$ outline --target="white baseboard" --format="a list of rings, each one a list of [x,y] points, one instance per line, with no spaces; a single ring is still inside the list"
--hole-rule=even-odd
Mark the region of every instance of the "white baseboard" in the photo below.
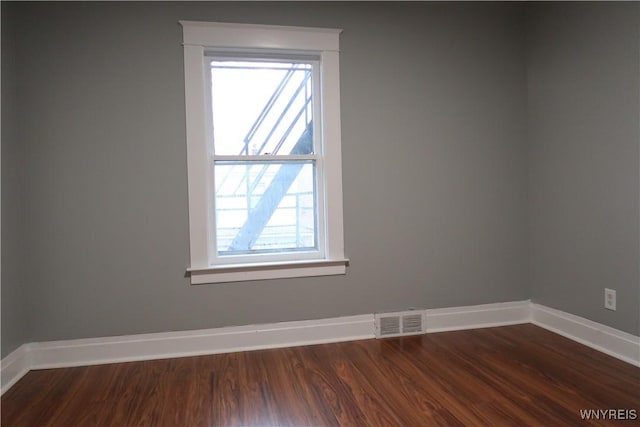
[[[42,369],[170,358],[337,342],[374,338],[375,326],[373,314],[346,317],[198,330],[46,342],[25,344],[4,358],[0,365],[2,394],[31,369]],[[426,333],[521,324],[530,322],[640,367],[640,338],[569,314],[525,301],[425,310]]]
[[[578,316],[537,304],[531,303],[531,323],[551,331],[636,366],[640,367],[640,337],[630,334]]]
[[[327,343],[373,338],[373,315],[359,315],[327,319],[284,322],[280,323],[229,327],[190,331],[145,334],[128,336],[34,343],[31,348],[31,369],[42,369],[170,358],[202,355]]]
[[[433,309],[426,310],[426,332],[428,333],[502,326],[518,324],[529,323],[530,319],[529,312],[530,301],[520,301],[516,302],[511,302],[487,304],[471,306]]]
[[[42,342],[25,344],[2,360],[1,367],[2,394],[30,370],[80,366],[214,354],[272,348],[288,347],[374,338],[373,315],[358,315],[327,319],[284,322],[280,323],[217,328],[212,329],[132,335],[126,336]]]
[[[31,370],[30,353],[31,344],[24,344],[0,361],[0,380],[1,384],[0,391],[0,395],[2,394],[10,388],[27,373]]]

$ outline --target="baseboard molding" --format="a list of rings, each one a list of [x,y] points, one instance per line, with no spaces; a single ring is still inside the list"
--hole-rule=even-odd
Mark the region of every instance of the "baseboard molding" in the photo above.
[[[529,311],[530,301],[514,302],[496,303],[471,306],[434,309],[426,309],[426,332],[428,333],[502,326],[527,323],[530,321]]]
[[[374,338],[373,323],[373,315],[358,315],[354,316],[326,319],[288,322],[163,333],[158,333],[113,337],[41,342],[25,344],[2,360],[1,367],[2,394],[30,370],[80,366],[203,355],[272,348],[288,347]]]
[[[640,337],[627,333],[581,317],[537,304],[532,303],[530,308],[531,314],[531,322],[536,325],[602,352],[636,366],[640,367]]]
[[[373,338],[373,315],[359,315],[355,316],[316,320],[296,321],[268,324],[218,328],[203,330],[147,334],[117,337],[34,343],[31,348],[31,369],[42,369],[170,358],[202,355],[327,343]]]
[[[31,344],[24,344],[0,361],[0,380],[1,384],[0,391],[0,395],[3,394],[25,375],[31,368],[30,354]]]
[[[90,365],[191,356],[338,342],[374,338],[375,326],[373,314],[345,317],[187,331],[145,334],[115,337],[82,339],[33,343],[23,345],[3,359],[0,365],[2,394],[30,370]],[[425,310],[426,328],[427,333],[510,325],[530,322],[632,364],[640,367],[640,338],[576,316],[526,301],[521,301],[462,307],[457,307]]]

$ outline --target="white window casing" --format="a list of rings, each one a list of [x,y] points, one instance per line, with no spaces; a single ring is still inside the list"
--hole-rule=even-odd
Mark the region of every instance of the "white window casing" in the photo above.
[[[334,29],[180,21],[183,28],[189,214],[190,250],[190,266],[187,270],[190,274],[192,284],[345,274],[348,262],[344,254],[342,189],[339,71],[339,37],[341,30]],[[301,259],[292,252],[291,257],[265,257],[262,263],[259,257],[250,257],[244,262],[235,257],[226,262],[223,258],[216,258],[216,245],[214,237],[214,190],[212,179],[213,136],[209,118],[211,114],[206,68],[207,51],[226,52],[240,56],[244,54],[282,54],[287,55],[312,54],[319,57],[320,97],[320,154],[316,162],[321,189],[319,196],[323,198],[318,205],[323,211],[318,213],[323,223],[319,255],[310,259]]]

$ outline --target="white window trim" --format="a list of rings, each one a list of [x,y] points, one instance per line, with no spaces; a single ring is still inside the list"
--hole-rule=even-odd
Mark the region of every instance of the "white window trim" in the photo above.
[[[345,274],[348,261],[344,255],[342,189],[339,74],[339,29],[292,27],[260,25],[179,21],[183,28],[187,154],[189,210],[190,252],[191,266],[187,269],[194,284]],[[209,177],[211,151],[209,130],[207,126],[207,104],[205,66],[205,53],[207,49],[229,49],[235,51],[249,50],[314,52],[320,56],[322,97],[321,113],[322,121],[325,201],[324,206],[325,225],[325,255],[323,259],[297,261],[215,265],[210,265],[210,249],[209,215],[212,195]]]

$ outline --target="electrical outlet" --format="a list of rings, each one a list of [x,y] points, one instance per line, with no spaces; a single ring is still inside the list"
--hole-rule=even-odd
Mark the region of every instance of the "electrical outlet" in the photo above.
[[[616,291],[612,289],[605,288],[604,293],[604,307],[607,309],[611,310],[616,311]]]

